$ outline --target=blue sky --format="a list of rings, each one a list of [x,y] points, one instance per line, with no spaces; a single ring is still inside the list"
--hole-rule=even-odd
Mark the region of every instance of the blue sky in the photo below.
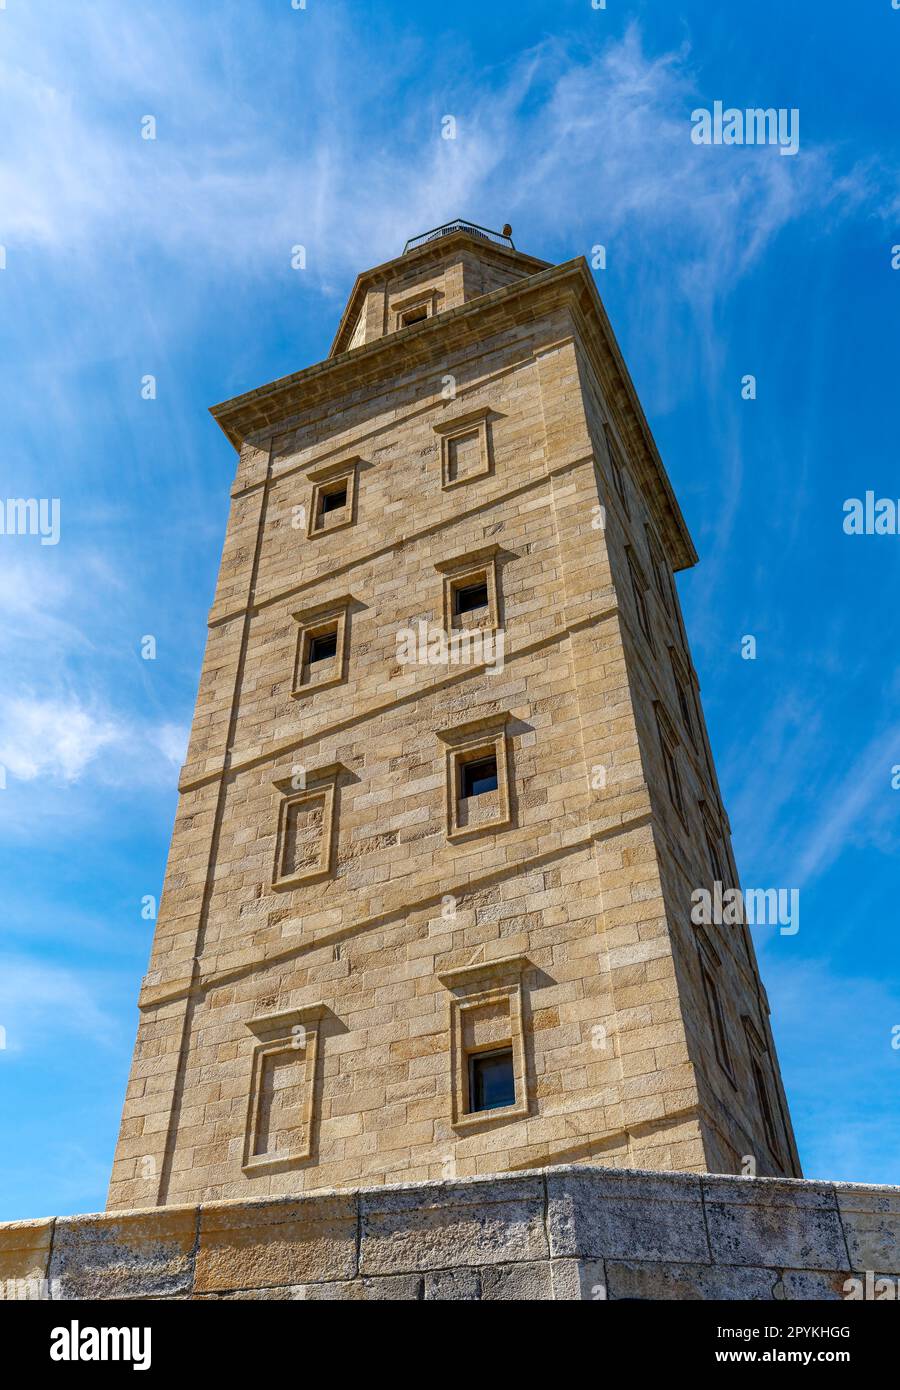
[[[140,901],[159,892],[236,460],[206,406],[323,358],[356,272],[399,253],[406,238],[458,215],[495,227],[511,221],[518,247],[554,262],[608,248],[596,279],[702,558],[678,583],[744,885],[801,888],[800,933],[756,932],[785,1079],[807,1176],[900,1182],[899,1053],[890,1046],[900,1012],[896,933],[900,671],[896,616],[900,536],[845,536],[842,503],[867,491],[899,498],[895,373],[900,277],[890,253],[900,239],[899,13],[889,3],[710,7],[707,0],[591,6],[590,0],[424,3],[263,0],[69,4],[62,0],[7,0],[0,13],[0,402],[5,496],[60,498],[60,544],[0,536],[0,884],[0,1027],[0,1220],[103,1207],[152,931]],[[714,104],[798,108],[801,151],[692,145],[690,111]],[[757,375],[758,399],[741,400],[741,377]],[[740,658],[743,635],[757,637],[756,661]],[[457,116],[457,140],[440,138],[445,114]],[[157,140],[141,139],[143,116],[156,116]],[[306,270],[291,269],[293,245],[306,246]],[[156,660],[141,659],[143,636],[156,637]],[[157,377],[156,400],[141,398],[144,376]]]

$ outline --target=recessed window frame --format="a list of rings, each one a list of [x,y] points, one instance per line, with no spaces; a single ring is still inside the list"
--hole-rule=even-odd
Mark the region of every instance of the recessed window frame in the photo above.
[[[291,695],[294,699],[307,697],[317,692],[343,683],[347,680],[350,630],[350,610],[354,601],[351,595],[343,595],[294,613],[292,618],[298,624]],[[319,674],[310,667],[308,653],[311,640],[332,631],[336,634],[336,649],[331,672]]]
[[[498,562],[503,553],[500,545],[493,545],[438,563],[434,566],[443,576],[443,597],[442,610],[444,631],[450,636],[455,632],[496,632],[501,626],[501,591],[498,568]],[[454,604],[455,591],[477,582],[483,582],[487,585],[488,607],[481,620],[470,625],[458,622]]]
[[[331,534],[355,523],[357,510],[359,457],[355,457],[320,466],[307,471],[307,477],[312,484],[308,515],[307,536],[312,539]],[[346,501],[343,507],[335,510],[344,513],[339,516],[333,511],[323,512],[322,507],[324,497],[346,488]],[[329,521],[324,519],[332,516],[336,519]]]
[[[653,639],[651,621],[646,597],[647,581],[640,563],[631,546],[626,546],[626,555],[635,605],[640,629],[649,646],[653,647]]]
[[[394,332],[401,331],[408,327],[413,327],[435,316],[437,312],[438,289],[433,288],[421,289],[405,295],[401,298],[391,300],[391,312]],[[421,309],[425,310],[423,317],[412,322],[407,322],[407,317]]]
[[[624,511],[626,517],[630,519],[631,513],[625,479],[626,473],[624,460],[622,451],[609,423],[604,423],[604,434],[611,477],[614,491]]]
[[[669,653],[673,679],[681,718],[686,731],[696,748],[698,741],[698,732],[696,702],[694,698],[693,683],[688,670],[680,654],[674,646],[669,646]]]
[[[645,532],[650,560],[656,589],[660,599],[666,611],[672,614],[671,572],[668,566],[663,547],[651,525],[648,521],[645,525]]]
[[[720,1067],[733,1087],[737,1089],[734,1072],[732,1053],[725,1016],[720,986],[721,972],[721,959],[706,936],[698,932],[697,939],[699,969],[713,1041],[715,1054]]]
[[[726,880],[726,858],[721,852],[722,835],[710,807],[705,801],[701,801],[699,805],[710,866],[714,876],[714,882],[718,880],[725,888]]]
[[[534,967],[527,956],[517,955],[471,965],[448,968],[438,973],[438,979],[450,992],[449,1008],[451,1126],[459,1132],[498,1125],[526,1118],[530,1112],[524,1019],[524,973]],[[476,1054],[512,1050],[515,1091],[514,1105],[473,1112],[470,1108],[470,1058]],[[492,1010],[499,1004],[507,1004],[509,1021],[508,1036],[472,1049],[465,1048],[465,1028],[468,1014],[482,1010]]]
[[[336,828],[338,779],[345,770],[343,764],[335,763],[304,773],[303,786],[296,788],[294,778],[281,779],[273,784],[280,795],[278,810],[272,885],[275,890],[288,890],[331,877],[333,873],[335,826]],[[297,871],[285,870],[285,859],[290,816],[295,809],[320,802],[323,812],[318,859],[310,867]]]
[[[709,801],[701,799],[698,804],[704,831],[704,839],[713,882],[720,881],[724,890],[737,884],[737,874],[729,841],[730,829],[727,814],[719,802],[717,810]],[[749,926],[742,913],[742,921],[730,929],[740,934],[744,953],[751,970],[756,970]]]
[[[742,1019],[751,1065],[757,1102],[763,1122],[764,1137],[771,1153],[779,1167],[785,1166],[780,1137],[776,1131],[775,1108],[773,1101],[774,1076],[770,1087],[769,1080],[773,1072],[771,1055],[753,1019],[745,1014]]]
[[[509,713],[504,713],[438,732],[437,736],[444,745],[446,793],[446,836],[454,843],[506,829],[512,825],[510,789],[511,779],[511,753],[507,727]],[[490,755],[496,759],[498,785],[496,814],[490,819],[464,825],[460,817],[460,801],[480,798],[462,798],[462,769],[465,764],[479,761]]]
[[[677,752],[679,741],[677,733],[661,703],[655,702],[654,707],[661,752],[670,802],[677,814],[683,826],[687,828],[684,794],[677,759]]]
[[[246,1025],[257,1039],[252,1051],[251,1076],[245,1123],[242,1171],[249,1176],[288,1170],[308,1162],[314,1155],[316,1143],[318,1079],[321,1023],[328,1010],[324,1003],[317,1002],[303,1007],[248,1019]],[[269,1155],[255,1153],[259,1130],[262,1096],[262,1085],[266,1064],[275,1057],[296,1054],[300,1049],[305,1054],[304,1093],[301,1112],[303,1141],[292,1152]],[[298,1039],[302,1036],[303,1047],[298,1047]]]
[[[484,406],[433,425],[440,442],[441,472],[441,485],[443,490],[448,490],[475,482],[493,472],[493,451],[491,421],[494,412],[490,406]],[[455,478],[451,476],[451,442],[472,434],[476,434],[479,442],[480,465],[471,472]]]

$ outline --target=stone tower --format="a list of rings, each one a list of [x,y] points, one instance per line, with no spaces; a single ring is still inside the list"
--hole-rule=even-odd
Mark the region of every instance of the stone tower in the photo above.
[[[746,927],[695,928],[690,917],[693,889],[738,880],[672,574],[697,560],[690,538],[585,260],[554,266],[515,250],[510,238],[457,222],[409,243],[403,255],[358,277],[327,360],[220,405],[211,412],[240,455],[203,668],[109,1196],[112,1210],[515,1171],[565,1163],[716,1172],[801,1173],[753,950]]]

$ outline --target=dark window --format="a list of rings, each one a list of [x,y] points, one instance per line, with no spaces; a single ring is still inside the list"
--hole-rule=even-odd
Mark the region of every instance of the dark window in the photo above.
[[[516,1099],[512,1049],[475,1054],[469,1058],[469,1112],[488,1111],[513,1105]]]
[[[689,701],[687,701],[687,693],[680,681],[677,690],[679,693],[679,707],[682,712],[682,718],[684,721],[684,727],[693,738],[694,730],[694,722],[691,717]]]
[[[489,607],[487,580],[484,580],[454,588],[454,614],[459,615]]]
[[[309,664],[334,658],[337,651],[337,631],[333,631],[309,637],[308,658]]]
[[[671,594],[667,584],[670,579],[670,573],[661,548],[649,525],[644,524],[656,587],[660,597],[667,608],[671,608]]]
[[[719,1062],[730,1078],[732,1073],[731,1063],[724,1017],[717,987],[710,971],[701,960],[701,973],[709,1011],[713,1027],[715,1049]]]
[[[320,510],[322,515],[345,507],[347,502],[347,486],[344,484],[337,488],[326,492],[322,492],[320,498]]]
[[[680,782],[674,750],[665,736],[661,732],[660,736],[661,748],[669,795],[680,817],[684,819],[683,801],[681,793]]]
[[[681,616],[674,576],[667,566],[667,575],[669,595],[668,601],[670,610],[675,618],[681,633],[683,645],[687,648],[687,642],[683,622]]]
[[[704,826],[706,843],[710,862],[715,881],[725,884],[725,875],[721,856],[719,852],[718,836],[704,815]]]
[[[473,797],[498,790],[498,772],[496,755],[489,756],[462,764],[462,798]]]
[[[633,592],[637,609],[639,624],[648,642],[652,642],[649,614],[647,606],[643,580],[630,549],[627,554]]]
[[[401,319],[402,325],[406,327],[425,320],[428,316],[428,310],[426,305],[417,306],[403,313]]]
[[[673,653],[671,659],[674,682],[676,687],[678,701],[684,726],[693,739],[695,739],[694,721],[689,697],[681,671]]]
[[[762,1114],[766,1139],[772,1154],[780,1160],[779,1151],[771,1108],[768,1089],[760,1062],[756,1055],[751,1052],[751,1064],[759,1106]]]
[[[744,1024],[756,1097],[763,1122],[765,1138],[771,1152],[780,1165],[782,1160],[776,1129],[768,1077],[771,1071],[771,1064],[767,1050],[751,1020],[745,1016]]]
[[[679,682],[677,688],[678,698],[684,724],[688,732],[693,736],[694,731],[691,711],[687,695],[684,686]]]
[[[606,439],[611,471],[615,490],[619,497],[626,515],[630,515],[621,462],[617,446],[608,426],[606,432]]]

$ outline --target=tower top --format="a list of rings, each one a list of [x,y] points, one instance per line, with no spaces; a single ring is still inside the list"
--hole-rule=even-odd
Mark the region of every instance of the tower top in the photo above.
[[[458,218],[410,239],[405,244],[403,254],[457,231],[466,231],[472,235],[502,246],[515,250],[512,238],[512,227],[506,223],[500,233],[465,220]]]
[[[412,324],[459,307],[473,299],[550,268],[550,263],[516,250],[508,223],[499,233],[464,219],[455,219],[407,240],[401,255],[358,274],[328,356],[334,357],[345,351],[362,346]]]

